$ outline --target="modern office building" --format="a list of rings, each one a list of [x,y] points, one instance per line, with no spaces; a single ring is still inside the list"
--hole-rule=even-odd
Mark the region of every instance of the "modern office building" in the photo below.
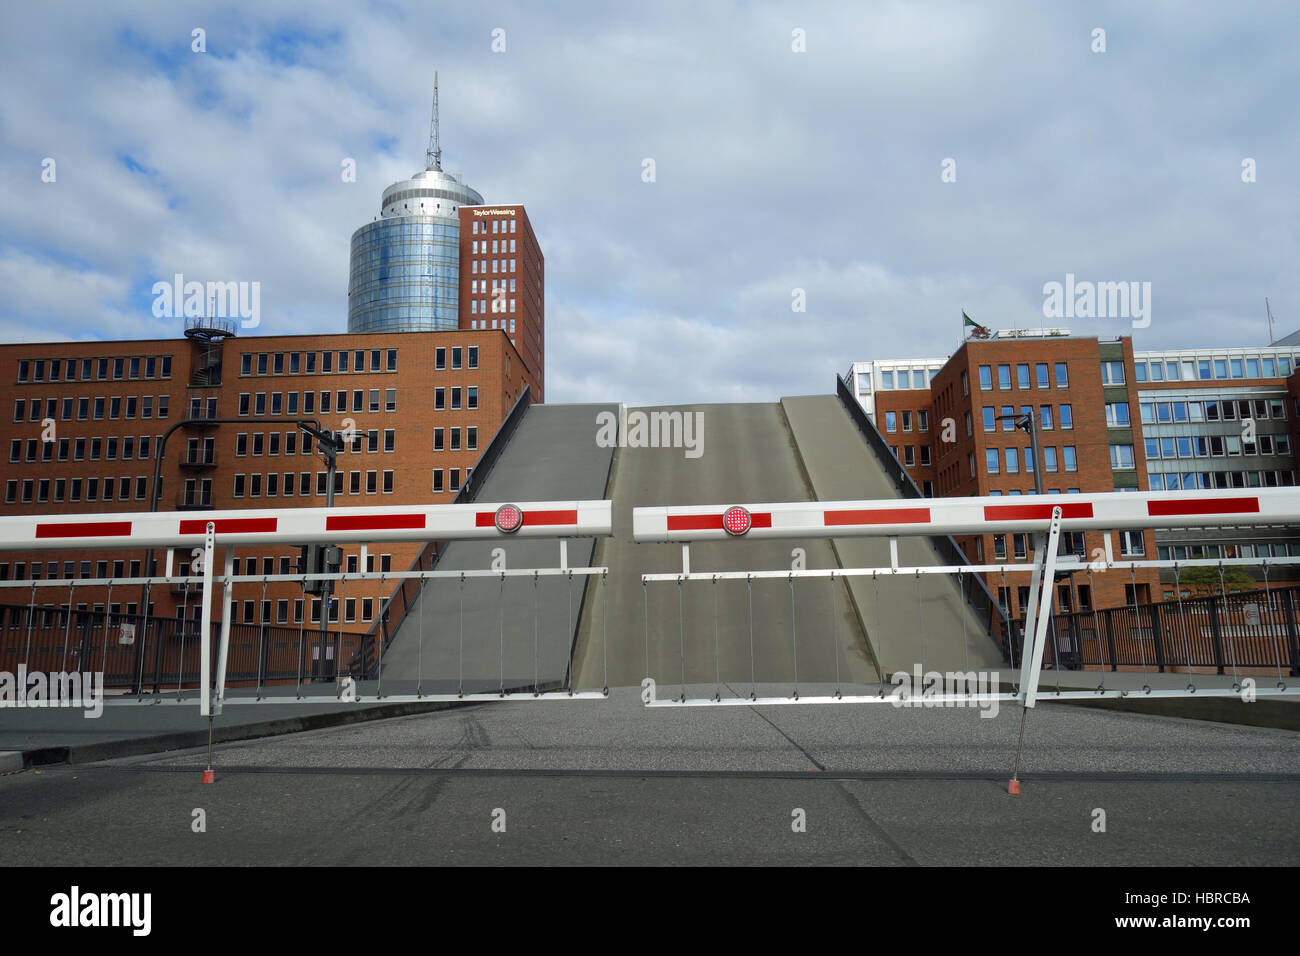
[[[165,438],[160,510],[325,507],[328,488],[325,462],[294,420],[314,420],[328,430],[353,432],[353,444],[337,459],[336,506],[448,503],[470,476],[480,453],[526,386],[535,387],[535,376],[503,330],[234,337],[228,325],[215,331],[211,319],[194,319],[190,336],[161,340],[0,345],[0,377],[7,414],[0,428],[9,459],[4,474],[4,514],[132,512],[149,510],[154,460]],[[121,552],[0,554],[0,578],[113,578],[115,586],[41,590],[38,603],[134,614],[140,609],[143,550]],[[319,610],[296,583],[235,587],[240,623],[258,622],[258,601],[269,623],[291,624],[318,618]],[[367,628],[386,594],[377,582],[349,583],[334,612],[360,630]],[[288,573],[299,555],[295,549],[238,549],[240,573]],[[195,601],[181,588],[151,590],[154,616],[199,615]],[[367,557],[377,569],[407,570],[419,546],[395,544]],[[344,570],[356,570],[359,548],[345,548]],[[0,600],[27,603],[29,596],[7,591]],[[188,568],[188,556],[179,556],[181,574]]]
[[[997,333],[992,339],[967,341],[948,359],[858,361],[848,372],[848,383],[904,468],[926,496],[1019,495],[1035,493],[1035,467],[1028,434],[1015,428],[1014,417],[1031,416],[1040,438],[1044,493],[1268,487],[1296,484],[1295,441],[1300,343],[1284,340],[1269,347],[1133,352],[1131,338],[1108,341],[1053,329],[1045,333]],[[1166,530],[1116,534],[1111,543],[1115,556],[1171,559],[1300,555],[1300,540],[1290,528]],[[1147,570],[1135,576],[1103,574],[1060,590],[1058,608],[1106,607],[1175,597],[1174,572]],[[985,536],[959,541],[970,560],[1029,560],[1023,536]],[[1020,582],[989,575],[986,582],[1018,618],[1029,586],[1027,571]],[[1090,555],[1102,545],[1100,533],[1088,532],[1067,543],[1070,550]],[[1294,575],[1277,570],[1274,579]]]
[[[348,331],[353,333],[500,329],[508,334],[535,378],[534,400],[544,401],[544,259],[525,208],[520,204],[484,205],[484,198],[458,175],[442,169],[435,79],[434,114],[425,169],[384,189],[379,216],[352,235],[348,293]]]

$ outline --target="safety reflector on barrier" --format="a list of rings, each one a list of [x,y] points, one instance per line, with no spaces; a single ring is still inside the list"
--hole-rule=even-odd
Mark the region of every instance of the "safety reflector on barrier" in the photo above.
[[[1012,503],[984,497],[929,499],[922,505],[913,500],[760,503],[732,506],[748,512],[753,522],[744,537],[783,538],[841,536],[953,535],[1045,531],[1054,507],[1061,508],[1062,531],[1300,523],[1300,489],[1290,487],[1273,489],[1225,490],[1207,496],[1204,492],[1145,492],[1025,496]],[[635,507],[633,515],[634,539],[641,542],[721,540],[738,535],[722,521],[722,511],[715,506]]]

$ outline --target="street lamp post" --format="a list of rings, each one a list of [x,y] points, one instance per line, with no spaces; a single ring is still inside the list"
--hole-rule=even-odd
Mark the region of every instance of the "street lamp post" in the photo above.
[[[334,475],[336,454],[342,445],[329,430],[321,428],[319,419],[287,418],[234,418],[201,416],[181,420],[166,430],[157,444],[149,512],[157,512],[161,491],[161,470],[168,438],[179,428],[200,424],[232,424],[245,423],[293,425],[315,438],[329,468],[329,481],[327,508],[333,504]],[[143,653],[149,622],[149,602],[153,582],[147,579],[142,590],[142,625],[134,689],[137,695],[142,693],[144,660]],[[160,689],[161,638],[155,644],[155,695]],[[154,550],[151,546],[147,551],[144,565],[146,578],[153,577]]]

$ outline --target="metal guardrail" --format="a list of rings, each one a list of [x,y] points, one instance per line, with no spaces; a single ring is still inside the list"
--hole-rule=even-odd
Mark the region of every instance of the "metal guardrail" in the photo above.
[[[358,679],[370,679],[377,673],[379,659],[420,594],[424,581],[404,580],[382,606],[371,628],[363,635],[355,652],[348,660],[348,672]],[[478,492],[532,402],[530,388],[527,385],[480,455],[472,470],[470,479],[463,483],[452,504],[467,504],[475,501]],[[421,549],[407,571],[434,571],[447,547],[447,542],[430,541]]]
[[[196,621],[107,612],[0,603],[0,671],[15,673],[21,664],[31,671],[50,673],[64,671],[103,672],[105,687],[137,690],[138,668],[150,661],[150,672],[144,673],[141,686],[157,686],[163,694],[178,687],[195,689],[200,683],[200,624]],[[290,682],[313,676],[314,663],[310,658],[319,641],[319,626],[307,622],[291,626],[265,624],[231,623],[227,683],[264,685]],[[364,635],[330,628],[334,660],[342,660],[354,653]],[[220,623],[214,621],[208,636],[214,656],[219,643]]]
[[[895,456],[854,395],[843,377],[837,376],[837,395],[884,468],[895,487],[904,498],[921,498],[925,497],[900,460]],[[1011,635],[1007,615],[978,573],[961,575],[960,587],[963,598],[985,625],[989,636],[999,647],[1005,660],[1012,660],[1009,639]],[[929,536],[942,561],[950,566],[971,564],[952,535]]]
[[[1213,671],[1218,674],[1240,669],[1265,670],[1300,677],[1300,585],[1093,610],[1053,614],[1056,634],[1045,645],[1044,663],[1063,670],[1141,668],[1157,672]]]

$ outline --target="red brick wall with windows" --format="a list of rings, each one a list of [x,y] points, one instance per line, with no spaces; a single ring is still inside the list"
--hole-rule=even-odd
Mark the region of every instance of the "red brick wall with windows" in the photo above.
[[[189,416],[194,399],[201,415],[239,419],[236,423],[175,428],[167,442],[159,510],[173,510],[191,503],[223,509],[325,507],[324,462],[292,424],[265,424],[269,417],[315,419],[323,427],[341,431],[350,419],[359,443],[337,460],[343,484],[335,506],[423,504],[450,501],[525,385],[539,387],[535,377],[502,330],[238,337],[223,342],[219,385],[204,379],[209,362],[203,346],[184,339],[0,345],[0,447],[8,454],[2,514],[104,513],[148,511],[155,454],[163,433]],[[93,577],[101,560],[111,574],[117,560],[129,575],[132,561],[143,562],[144,548],[130,551],[0,553],[0,573],[12,580],[38,560],[45,578],[53,561],[60,576],[69,560],[78,579],[87,560]],[[125,611],[140,600],[141,585],[115,585],[110,599],[107,588],[77,587],[73,605],[115,604]],[[345,596],[356,600],[357,619],[345,630],[366,630],[372,621],[361,621],[364,598],[376,615],[383,596],[378,582],[351,582]],[[270,559],[278,574],[282,556],[296,562],[297,548],[237,549],[239,561]],[[406,571],[420,546],[412,544],[371,549],[372,554],[389,554],[392,570]],[[298,584],[269,584],[266,596],[274,609],[286,598],[292,623],[294,599],[304,596]],[[182,597],[156,585],[150,594],[156,615],[174,617]],[[65,604],[70,593],[62,588],[38,589],[38,604]],[[238,610],[244,600],[262,600],[261,586],[240,584],[234,589]],[[0,588],[0,603],[29,603],[30,593]],[[114,493],[106,499],[103,487],[111,478]],[[120,496],[122,479],[129,480],[128,497]],[[470,407],[470,389],[477,389],[476,407]],[[293,494],[286,494],[287,475],[292,475]],[[356,557],[360,548],[350,545],[344,553]],[[149,440],[143,456],[141,435]]]
[[[1021,430],[1008,431],[997,416],[1020,413],[1027,407],[1034,418],[1044,461],[1035,463],[1043,472],[1044,492],[1113,493],[1115,486],[1102,385],[1101,352],[1097,339],[1055,338],[965,342],[931,382],[931,426],[936,496],[955,497],[1035,493],[1034,473],[1026,467],[1030,436]],[[1093,574],[1092,585],[1076,573],[1076,584],[1094,589],[1087,594],[1093,607],[1112,607],[1131,603],[1130,574],[1118,570]],[[1130,338],[1122,340],[1138,488],[1147,487]],[[877,426],[890,445],[901,444],[905,436],[886,433],[884,411],[910,407],[912,393],[905,391],[875,392]],[[999,562],[994,535],[957,539],[970,561]],[[1011,589],[1011,615],[1020,618],[1019,589],[1029,587],[1029,570],[1007,573],[1005,586]],[[1160,597],[1157,570],[1145,569],[1137,572],[1138,601]],[[1102,532],[1085,532],[1082,543],[1086,554],[1103,547]],[[1156,555],[1153,531],[1144,531],[1142,556],[1152,560]],[[1019,549],[1013,535],[1003,543],[1008,561],[1014,563]],[[1000,573],[984,576],[994,594],[1004,584]],[[1111,535],[1115,558],[1122,558],[1120,534]],[[1066,448],[1073,448],[1074,470],[1067,470]],[[997,453],[997,471],[990,474],[989,452]],[[986,430],[986,408],[992,409],[993,430]],[[1065,379],[1058,380],[1057,365],[1065,366]],[[1062,406],[1068,406],[1068,429],[1062,417]],[[947,423],[953,442],[943,441]],[[1027,542],[1022,542],[1025,562],[1028,568]],[[1055,459],[1055,470],[1045,470]]]

